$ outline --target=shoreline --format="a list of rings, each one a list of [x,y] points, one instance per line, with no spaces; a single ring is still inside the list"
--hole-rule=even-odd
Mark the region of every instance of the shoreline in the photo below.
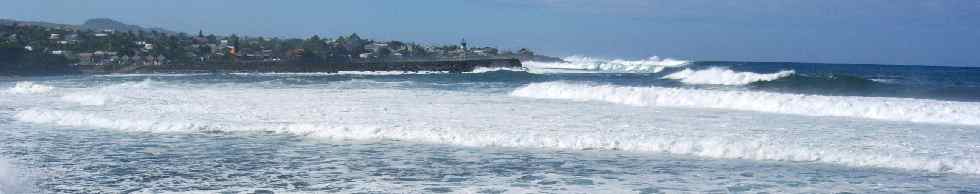
[[[314,72],[333,73],[345,71],[366,72],[441,72],[457,73],[470,72],[478,68],[520,68],[524,65],[517,59],[472,59],[468,60],[428,60],[406,61],[376,61],[341,64],[285,64],[274,62],[265,63],[263,62],[215,65],[182,65],[178,64],[164,65],[131,65],[122,67],[106,66],[78,66],[79,73],[92,75],[109,74],[150,73],[213,73],[217,72],[240,73],[256,72],[260,73],[267,72],[290,73],[309,73]]]

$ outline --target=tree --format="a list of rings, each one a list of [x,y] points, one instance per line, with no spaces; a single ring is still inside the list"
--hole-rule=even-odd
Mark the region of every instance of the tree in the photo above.
[[[347,37],[345,42],[344,43],[344,47],[350,55],[358,55],[362,53],[363,53],[364,49],[365,41],[360,38],[356,33],[354,33]]]
[[[5,39],[0,39],[0,69],[7,69],[12,65],[17,63],[21,59],[25,52],[23,48]]]
[[[380,58],[383,58],[391,56],[392,53],[390,49],[386,48],[381,48],[377,50],[377,53],[375,53],[376,56]]]
[[[217,42],[218,38],[214,34],[210,34],[207,36],[206,37],[209,43],[212,43]]]
[[[518,52],[518,54],[525,56],[533,56],[535,55],[534,52],[529,49],[525,48],[521,48]]]
[[[308,53],[313,53],[322,54],[322,53],[325,49],[325,44],[321,38],[317,35],[315,35],[304,41],[301,47],[303,49]]]

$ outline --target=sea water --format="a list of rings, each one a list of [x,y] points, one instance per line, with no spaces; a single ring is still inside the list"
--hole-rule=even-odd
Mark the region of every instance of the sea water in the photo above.
[[[634,61],[571,57],[560,63],[526,62],[527,69],[481,69],[473,73],[292,73],[156,74],[22,78],[0,82],[0,193],[519,193],[825,193],[980,192],[980,68],[826,64],[723,62],[694,62],[655,58]]]

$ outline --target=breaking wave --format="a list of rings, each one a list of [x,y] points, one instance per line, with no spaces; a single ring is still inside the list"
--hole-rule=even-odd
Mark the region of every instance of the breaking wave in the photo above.
[[[465,72],[468,73],[481,73],[496,72],[500,71],[521,72],[526,72],[527,70],[523,68],[503,67],[477,67],[477,68],[470,72]]]
[[[62,100],[69,102],[77,103],[82,105],[93,106],[100,106],[104,105],[108,102],[114,101],[115,100],[119,100],[119,98],[115,96],[104,94],[94,94],[72,93],[74,94],[69,94],[62,96]]]
[[[209,131],[269,131],[293,134],[316,138],[347,140],[365,140],[388,139],[466,146],[590,150],[615,150],[690,155],[709,158],[813,162],[820,162],[860,167],[874,167],[970,174],[980,174],[980,161],[961,158],[937,158],[891,153],[881,153],[847,150],[842,150],[778,143],[774,140],[763,137],[755,138],[686,136],[607,132],[602,130],[586,131],[554,131],[522,130],[517,131],[464,128],[449,128],[442,126],[409,126],[397,124],[379,125],[351,125],[320,123],[268,123],[264,124],[225,122],[182,122],[148,119],[112,119],[70,111],[32,109],[17,113],[16,118],[22,121],[70,126],[79,126],[109,128],[113,129],[164,132]]]
[[[677,80],[687,84],[702,84],[725,85],[744,85],[761,81],[770,81],[786,77],[793,75],[796,72],[792,70],[786,70],[774,73],[764,74],[749,72],[737,72],[726,68],[714,67],[707,68],[709,69],[697,70],[687,69],[664,76],[663,78]]]
[[[571,56],[563,59],[563,62],[538,62],[532,61],[524,62],[524,66],[530,69],[540,71],[555,70],[559,71],[563,70],[580,71],[605,72],[625,72],[648,73],[657,73],[662,71],[668,67],[677,67],[689,64],[689,61],[680,60],[669,58],[660,58],[656,56],[641,60],[627,60],[617,59],[611,60],[578,56]]]
[[[980,125],[980,102],[960,102],[902,98],[825,96],[776,93],[752,91],[726,91],[654,87],[628,87],[605,85],[574,84],[561,82],[548,82],[546,83],[536,83],[517,89],[510,94],[514,96],[535,98],[581,100],[586,101],[600,101],[640,106],[663,106],[725,109],[790,114],[814,116],[828,116],[851,117],[884,120],[973,125]]]
[[[105,105],[108,103],[125,100],[125,98],[119,95],[120,92],[136,92],[141,90],[153,88],[155,84],[159,86],[161,82],[158,82],[148,78],[141,81],[137,81],[127,82],[111,85],[96,89],[92,89],[76,92],[72,92],[62,95],[60,99],[67,102],[71,102],[88,106],[100,106]]]
[[[41,84],[36,84],[32,82],[27,81],[23,81],[21,82],[17,82],[16,85],[8,90],[9,92],[19,94],[32,94],[45,93],[49,92],[54,89],[53,87]]]
[[[926,154],[902,149],[862,147],[868,144],[855,143],[825,144],[823,139],[838,139],[834,136],[813,139],[797,133],[750,134],[743,130],[684,124],[654,123],[636,118],[615,121],[629,126],[610,124],[595,124],[593,119],[581,119],[577,116],[596,114],[604,117],[617,117],[618,113],[603,115],[601,111],[586,108],[562,110],[541,101],[438,90],[404,90],[385,87],[363,87],[364,81],[350,81],[333,83],[341,86],[281,87],[269,88],[254,83],[205,85],[186,85],[146,80],[95,87],[66,94],[61,100],[70,95],[110,95],[118,98],[102,102],[104,107],[50,106],[41,105],[18,110],[13,116],[16,120],[29,123],[136,131],[162,132],[239,131],[270,131],[314,138],[364,140],[385,139],[464,146],[586,150],[617,150],[688,155],[708,158],[816,162],[859,167],[875,167],[951,173],[980,174],[980,162],[972,151],[954,148],[949,152],[938,146],[926,146]],[[561,82],[535,83],[515,90],[510,95],[528,97],[604,101],[637,105],[718,108],[810,115],[849,116],[898,120],[968,124],[979,124],[980,104],[893,98],[865,98],[797,95],[760,92],[748,92],[584,85]],[[883,145],[891,146],[899,144],[888,140],[881,140]],[[501,107],[499,103],[513,104],[510,108]]]

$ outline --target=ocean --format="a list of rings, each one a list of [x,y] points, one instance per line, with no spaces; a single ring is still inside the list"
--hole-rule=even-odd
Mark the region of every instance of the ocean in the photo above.
[[[25,193],[919,193],[980,193],[980,68],[923,66],[688,61],[672,59],[613,60],[570,56],[563,62],[525,62],[526,69],[479,69],[474,73],[394,72],[171,74],[138,74],[14,78],[0,80],[0,194]]]

